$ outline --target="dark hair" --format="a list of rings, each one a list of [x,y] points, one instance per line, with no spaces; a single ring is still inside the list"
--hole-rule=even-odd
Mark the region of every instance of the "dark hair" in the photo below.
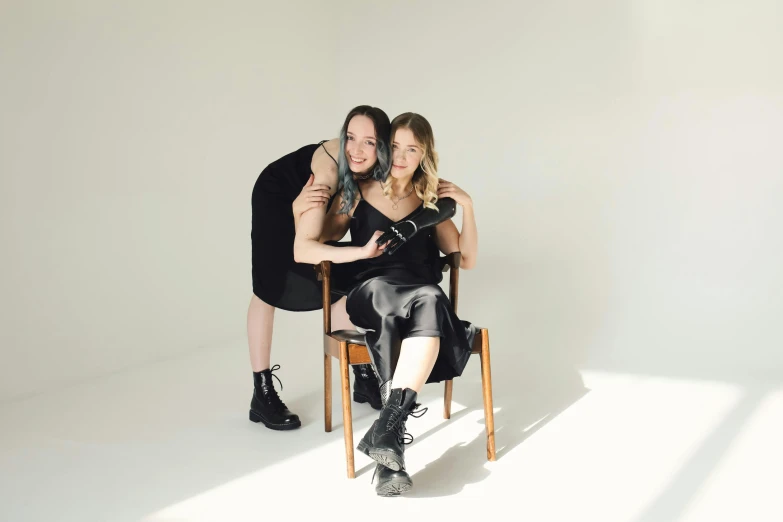
[[[377,161],[372,168],[372,178],[381,181],[385,180],[391,167],[390,140],[391,125],[387,114],[379,108],[366,105],[362,105],[354,108],[348,113],[339,135],[340,143],[340,151],[338,162],[338,185],[342,190],[342,205],[339,211],[340,214],[346,214],[352,209],[358,186],[353,173],[350,169],[346,157],[345,150],[347,138],[347,131],[350,121],[356,116],[361,115],[370,118],[374,125],[375,130]]]

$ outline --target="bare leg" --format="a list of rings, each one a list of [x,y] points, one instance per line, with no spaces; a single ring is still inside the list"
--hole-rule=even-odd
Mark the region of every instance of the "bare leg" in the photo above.
[[[392,388],[410,388],[419,394],[423,387],[436,361],[439,350],[440,337],[409,337],[402,341],[400,354],[392,380]]]
[[[253,372],[259,372],[270,368],[270,358],[275,308],[253,295],[248,309],[247,322],[247,331],[251,365]]]
[[[298,416],[290,411],[280,399],[274,387],[270,365],[270,356],[275,308],[253,295],[248,310],[248,319],[247,323],[249,351],[253,373],[254,391],[250,406],[249,419],[253,422],[262,423],[268,428],[276,430],[288,430],[297,428],[301,426],[301,421]]]
[[[380,385],[370,365],[352,365],[355,378],[353,400],[359,403],[369,403],[372,408],[379,410],[382,408],[382,401],[380,391]],[[332,331],[343,330],[356,330],[349,317],[346,310],[346,298],[344,297],[332,305]]]
[[[400,473],[399,478],[405,482],[409,488],[411,484],[410,478],[404,471],[404,437],[406,420],[414,408],[417,395],[423,387],[436,361],[440,344],[440,337],[409,337],[402,341],[399,358],[392,379],[391,392],[379,418],[361,440],[358,449],[376,461],[383,467]],[[381,478],[382,483],[388,480],[383,474]]]
[[[332,324],[332,331],[343,330],[355,330],[355,326],[351,322],[346,310],[346,297],[342,297],[338,302],[332,304],[331,316]]]

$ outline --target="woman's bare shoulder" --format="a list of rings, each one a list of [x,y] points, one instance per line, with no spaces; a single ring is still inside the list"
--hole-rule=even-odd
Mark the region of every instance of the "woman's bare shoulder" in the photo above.
[[[326,184],[331,188],[330,193],[334,195],[337,189],[338,177],[338,173],[336,161],[339,148],[339,140],[334,139],[323,143],[323,146],[319,146],[314,153],[310,168],[315,176],[315,183]]]

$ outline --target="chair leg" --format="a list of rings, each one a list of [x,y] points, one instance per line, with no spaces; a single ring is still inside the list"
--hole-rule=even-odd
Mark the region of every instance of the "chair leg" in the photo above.
[[[349,479],[355,478],[355,470],[351,405],[349,367],[347,346],[347,342],[340,342],[340,361],[342,401],[344,436],[346,455],[347,474]]]
[[[332,370],[331,355],[324,353],[324,412],[325,432],[332,432]]]
[[[485,416],[485,420],[487,435],[487,457],[491,462],[496,460],[494,417],[492,393],[490,353],[490,347],[488,333],[487,329],[482,329],[481,332],[482,339],[480,356],[481,364],[482,385]]]
[[[444,388],[444,419],[450,419],[451,415],[452,396],[453,386],[453,380],[446,380]]]

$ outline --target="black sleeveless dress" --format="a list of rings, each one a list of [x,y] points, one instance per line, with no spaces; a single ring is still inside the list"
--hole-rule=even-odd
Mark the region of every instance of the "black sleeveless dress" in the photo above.
[[[469,323],[460,320],[452,310],[448,298],[438,284],[442,279],[439,252],[433,238],[434,228],[415,236],[392,256],[386,255],[343,265],[333,264],[333,275],[337,284],[347,295],[346,309],[353,324],[366,330],[365,338],[375,369],[382,384],[382,395],[387,396],[400,352],[401,341],[409,337],[440,337],[440,347],[437,360],[427,382],[439,382],[461,375],[469,358],[476,329]],[[350,224],[351,245],[363,247],[377,230],[385,231],[394,222],[363,199],[358,203]]]
[[[306,311],[320,309],[322,305],[322,292],[312,264],[295,263],[293,256],[295,229],[292,205],[311,175],[311,165],[314,152],[322,143],[307,145],[277,160],[266,167],[259,176],[254,186],[251,199],[252,215],[251,241],[252,247],[252,273],[253,293],[263,301],[275,307],[291,311]]]

